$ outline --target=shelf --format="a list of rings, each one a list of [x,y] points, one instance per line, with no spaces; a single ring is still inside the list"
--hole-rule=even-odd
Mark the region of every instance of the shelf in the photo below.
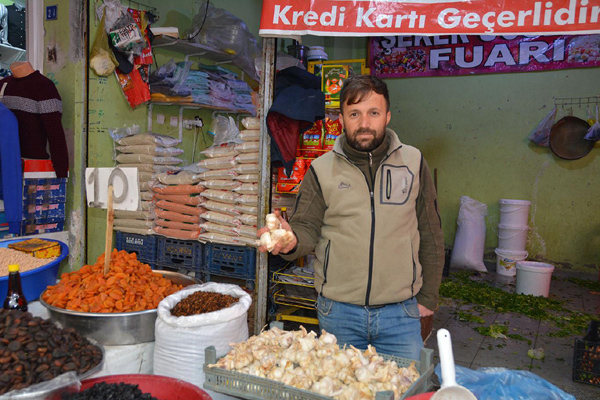
[[[22,61],[26,59],[26,50],[5,44],[0,44],[0,63],[9,65],[13,63],[18,61]]]
[[[152,47],[157,48],[162,48],[180,53],[186,55],[186,57],[195,56],[211,60],[217,63],[231,63],[239,68],[247,74],[251,79],[255,80],[256,71],[248,70],[237,65],[235,61],[236,55],[232,54],[197,43],[182,39],[177,39],[167,36],[160,35],[155,37],[152,43]]]
[[[281,312],[279,312],[275,315],[276,321],[288,321],[306,324],[314,325],[318,325],[318,320],[316,317],[312,317],[301,315],[294,314],[301,310],[300,307],[291,306],[286,308]]]
[[[188,102],[166,102],[151,100],[148,104],[163,106],[177,106],[192,109],[205,109],[215,111],[222,111],[226,113],[244,114],[253,115],[248,111],[246,110],[232,109],[224,107],[210,105]]]

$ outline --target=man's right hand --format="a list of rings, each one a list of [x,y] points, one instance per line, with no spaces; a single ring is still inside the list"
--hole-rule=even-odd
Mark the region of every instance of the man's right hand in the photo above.
[[[297,245],[298,241],[289,224],[286,220],[281,217],[278,211],[274,212],[281,224],[281,229],[285,229],[287,231],[292,232],[293,239],[289,243],[282,245],[281,240],[277,242],[271,252],[273,255],[277,255],[280,253],[286,254],[293,250]],[[259,239],[263,233],[269,232],[269,228],[265,226],[257,230],[257,236]],[[261,252],[267,252],[266,246],[261,246],[257,249]]]

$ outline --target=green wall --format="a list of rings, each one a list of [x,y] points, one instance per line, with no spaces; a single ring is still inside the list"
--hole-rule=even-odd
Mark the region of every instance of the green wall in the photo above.
[[[439,197],[446,244],[450,248],[454,240],[460,196],[467,195],[488,205],[486,251],[490,260],[497,243],[497,227],[499,220],[498,199],[505,198],[532,200],[528,249],[531,258],[550,261],[559,267],[590,272],[599,270],[600,263],[600,222],[597,218],[600,167],[598,146],[585,158],[575,161],[560,160],[547,149],[530,144],[526,136],[551,108],[555,97],[578,97],[597,96],[600,91],[600,68],[544,72],[481,75],[440,78],[387,79],[393,104],[391,126],[404,142],[422,149],[432,170],[437,168]],[[108,128],[135,123],[147,128],[147,110],[144,106],[132,111],[123,98],[113,76],[99,79],[90,71],[90,105],[89,166],[112,166],[112,144],[108,134]],[[331,59],[365,58],[367,40],[363,38],[332,38],[306,37],[303,42],[308,45],[324,45]],[[200,7],[199,1],[169,2],[151,1],[161,14],[158,26],[179,26],[181,36]],[[241,17],[256,36],[258,31],[261,1],[214,0],[211,4],[224,8]],[[88,213],[88,261],[93,262],[103,251],[105,211],[90,209]],[[184,131],[184,147],[189,159],[195,131]],[[193,110],[184,112],[184,119],[199,115],[208,124],[210,120],[210,112]],[[177,55],[157,49],[158,65]],[[156,107],[155,111],[169,116],[178,114],[176,108]],[[174,128],[153,123],[153,132],[171,133]],[[200,134],[198,150],[210,142],[210,137]],[[287,39],[278,43],[278,49],[283,50],[291,41]],[[96,28],[91,15],[90,36],[92,40]],[[573,112],[580,117],[583,111],[576,108]]]

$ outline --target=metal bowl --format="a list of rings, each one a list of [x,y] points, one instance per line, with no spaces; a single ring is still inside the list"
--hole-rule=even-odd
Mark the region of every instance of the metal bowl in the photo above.
[[[62,327],[72,327],[80,334],[93,339],[101,345],[130,345],[154,341],[155,323],[157,316],[157,309],[134,312],[116,313],[94,313],[74,311],[52,306],[44,302],[42,293],[39,299],[40,303],[48,309],[51,318],[60,323]],[[186,286],[201,283],[197,278],[171,271],[153,270],[175,283]]]

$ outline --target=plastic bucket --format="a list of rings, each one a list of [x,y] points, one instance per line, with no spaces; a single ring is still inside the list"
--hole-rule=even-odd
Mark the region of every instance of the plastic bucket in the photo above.
[[[495,249],[496,257],[496,271],[499,275],[510,276],[516,276],[516,264],[518,261],[522,261],[526,259],[528,255],[528,251],[514,251],[497,248]]]
[[[529,226],[513,226],[498,224],[498,248],[503,250],[518,251],[525,251],[526,244],[527,240],[527,235],[529,230]]]
[[[531,201],[524,200],[500,199],[499,202],[500,216],[500,220],[499,224],[510,226],[523,226],[528,225],[529,209],[530,209]]]
[[[523,294],[548,297],[549,293],[552,274],[554,270],[554,266],[550,264],[531,261],[519,261],[516,265],[517,272],[516,283],[516,292],[519,294]]]

